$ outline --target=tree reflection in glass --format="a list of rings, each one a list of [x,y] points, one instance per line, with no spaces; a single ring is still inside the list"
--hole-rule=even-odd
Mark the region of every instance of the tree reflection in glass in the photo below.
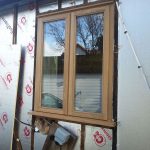
[[[42,107],[58,108],[62,108],[63,104],[62,99],[63,101],[64,80],[63,76],[64,72],[64,54],[65,48],[64,50],[65,44],[65,20],[60,20],[56,21],[48,22],[44,23],[44,48],[43,65],[42,69],[43,67],[42,93]]]
[[[103,13],[99,13],[101,14],[94,14],[83,16],[81,16],[77,17],[77,23],[76,44],[76,79],[75,86],[76,84],[75,93],[75,109],[76,111],[85,112],[89,112],[98,113],[102,111],[102,69],[103,49],[103,39],[104,21],[104,17]]]

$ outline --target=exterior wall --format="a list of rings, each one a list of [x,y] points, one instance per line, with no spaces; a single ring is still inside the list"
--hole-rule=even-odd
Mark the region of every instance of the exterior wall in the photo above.
[[[19,82],[19,87],[17,101],[18,101],[17,110],[17,118],[24,122],[31,124],[31,120],[32,120],[31,116],[27,114],[32,108],[33,84],[34,57],[34,49],[35,43],[34,45],[35,25],[35,5],[31,4],[26,6],[18,8],[17,35],[17,44],[21,45],[22,49],[20,50],[22,54],[21,65],[21,76]],[[101,127],[86,126],[85,141],[85,149],[87,150],[93,148],[96,150],[111,150],[112,144],[112,130],[100,128]],[[13,16],[13,12],[6,11],[5,13],[0,13],[0,35],[4,38],[0,38],[0,43],[7,44],[12,44],[12,38]],[[31,129],[29,126],[19,123],[19,138],[21,142],[22,146],[24,150],[29,150],[31,146]],[[76,124],[64,122],[60,122],[65,128],[69,130],[77,136],[77,140],[74,150],[80,150],[81,132],[81,124]],[[0,140],[1,150],[7,150],[10,145],[11,145],[11,141],[7,140],[9,134],[11,134],[13,124],[9,121],[6,126],[11,129],[4,133],[3,139]],[[41,150],[46,139],[46,135],[42,135],[41,133],[35,133],[34,138],[35,142],[34,147],[35,150]],[[9,110],[9,107],[12,107],[11,102],[10,105],[5,107],[2,111]],[[0,123],[0,138],[2,129],[1,124]],[[11,98],[11,95],[7,94],[6,98]],[[0,98],[0,105],[3,105],[3,102]],[[13,111],[8,111],[8,117],[12,112]],[[16,89],[17,87],[17,81],[16,83]],[[1,92],[5,92],[2,89]],[[4,142],[4,140],[7,141],[8,142]],[[17,79],[17,74],[16,77]],[[1,85],[1,80],[0,83]]]
[[[147,85],[143,78],[142,74],[141,69],[138,69],[138,65],[136,61],[135,57],[130,46],[121,24],[119,22],[119,55],[118,66],[119,70],[118,75],[119,76],[118,81],[118,119],[119,123],[118,128],[118,145],[117,143],[118,150],[150,150],[150,141],[149,143],[150,135],[149,125],[150,123],[150,90]],[[121,12],[129,34],[130,34],[134,47],[144,70],[149,83],[150,85],[150,71],[149,67],[150,63],[150,45],[149,47],[150,31],[149,29],[150,25],[150,21],[148,15],[150,12],[149,6],[150,2],[149,0],[144,1],[138,0],[131,0],[133,1],[125,0],[120,0],[121,3],[120,8]]]
[[[141,70],[137,67],[138,65],[135,58],[121,24],[119,24],[119,56],[118,65],[119,69],[118,76],[118,119],[119,123],[118,128],[118,145],[117,143],[118,150],[149,150],[150,146],[150,143],[148,139],[150,139],[150,132],[149,128],[150,118],[149,116],[150,112],[150,94],[149,89],[146,83],[143,78]],[[121,4],[120,6],[123,18],[126,25],[129,33],[133,42],[133,45],[141,62],[142,66],[144,70],[149,83],[150,83],[150,72],[149,68],[150,60],[150,50],[149,46],[150,32],[149,28],[150,26],[150,22],[148,18],[148,14],[150,14],[150,8],[149,10],[150,1],[147,0],[143,2],[139,0],[134,0],[130,1],[124,0],[120,0]],[[25,122],[31,123],[31,118],[26,114],[32,107],[32,93],[29,92],[32,87],[33,76],[34,48],[34,36],[35,28],[34,30],[35,20],[35,9],[30,9],[33,7],[28,7],[25,9],[21,8],[19,11],[18,20],[18,36],[17,34],[18,43],[23,46],[22,51],[26,52],[25,53],[24,68],[23,85],[22,83],[23,90],[21,94],[23,102],[21,107],[20,114],[20,119]],[[99,128],[98,127],[86,126],[85,150],[91,149],[98,150],[111,150],[112,140],[112,135],[111,130]],[[0,38],[0,43],[11,44],[12,38],[12,26],[13,16],[12,12],[2,13],[0,14],[5,18],[5,22],[1,17],[0,20],[0,35],[4,38]],[[20,125],[19,134],[24,150],[30,149],[31,134],[29,134],[31,130],[28,126]],[[75,149],[79,150],[80,146],[80,136],[81,132],[80,125],[73,124],[63,123],[64,127],[65,127],[71,130],[78,136],[78,140]],[[46,136],[39,133],[36,133],[34,137],[35,139],[35,150],[41,150],[42,146],[44,143]],[[0,142],[5,144],[7,139],[7,134],[5,134]],[[1,150],[9,149],[2,144]],[[4,109],[9,110],[9,106],[7,106],[2,110],[6,111]],[[8,128],[12,125],[9,121],[7,125]],[[0,134],[4,128],[0,127]],[[10,99],[11,95],[10,95],[5,96]],[[0,105],[3,105],[1,99],[0,101]],[[100,142],[106,140],[106,143]],[[23,27],[25,23],[26,27]],[[7,20],[8,24],[6,24]]]

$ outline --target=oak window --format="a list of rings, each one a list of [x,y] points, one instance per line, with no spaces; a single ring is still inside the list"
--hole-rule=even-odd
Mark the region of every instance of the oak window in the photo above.
[[[34,94],[35,101],[33,114],[36,115],[43,116],[55,119],[70,121],[88,124],[102,125],[110,127],[114,125],[112,119],[112,99],[113,63],[113,5],[102,6],[97,4],[94,5],[72,9],[66,11],[62,11],[58,13],[54,13],[38,16],[37,52],[36,57],[35,88],[35,96]]]

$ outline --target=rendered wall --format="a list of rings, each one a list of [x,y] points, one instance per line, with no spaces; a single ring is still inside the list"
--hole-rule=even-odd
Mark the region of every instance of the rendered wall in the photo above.
[[[118,81],[118,119],[119,123],[118,128],[118,145],[117,143],[118,150],[150,150],[150,141],[149,143],[150,135],[149,125],[150,123],[150,90],[147,85],[143,78],[143,74],[141,73],[141,69],[138,69],[138,65],[136,61],[135,57],[130,46],[121,24],[119,22],[119,56],[118,65],[119,69],[118,76],[119,76]],[[144,70],[149,83],[150,85],[150,68],[149,70],[150,62],[150,45],[149,47],[150,31],[149,29],[150,25],[150,21],[149,17],[150,11],[149,7],[150,5],[150,1],[148,0],[143,1],[139,0],[120,0],[121,4],[120,3],[120,8],[123,18],[125,24],[132,40],[135,49]]]

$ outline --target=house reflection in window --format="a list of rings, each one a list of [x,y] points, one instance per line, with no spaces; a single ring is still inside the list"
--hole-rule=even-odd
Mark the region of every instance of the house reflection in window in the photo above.
[[[96,113],[102,111],[101,107],[102,99],[102,69],[103,49],[103,24],[104,26],[103,19],[103,13],[101,14],[94,14],[85,16],[81,16],[77,17],[77,21],[76,46],[76,89],[75,93],[77,93],[81,90],[80,95],[75,95],[75,109],[76,111],[87,112],[92,112]]]

